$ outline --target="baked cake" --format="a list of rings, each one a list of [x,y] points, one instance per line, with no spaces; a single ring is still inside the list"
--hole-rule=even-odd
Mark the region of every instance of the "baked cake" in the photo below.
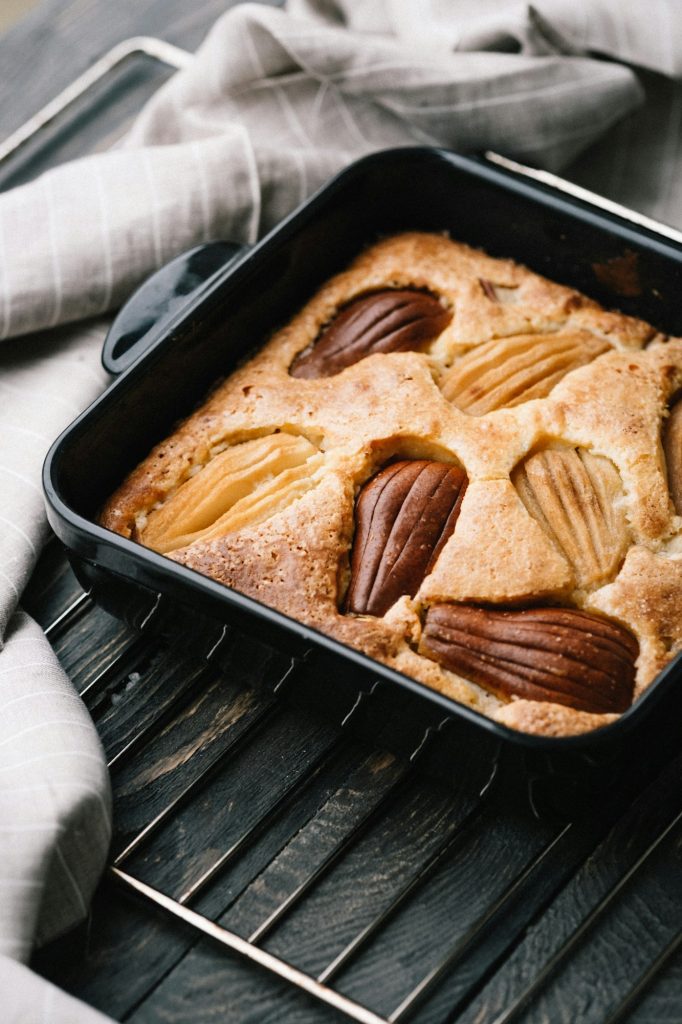
[[[387,238],[363,252],[348,269],[331,279],[258,353],[230,376],[129,475],[101,512],[101,524],[294,617],[508,726],[543,735],[570,735],[603,726],[627,709],[682,646],[682,365],[682,339],[664,337],[643,321],[605,310],[582,294],[546,279],[509,260],[495,259],[439,234],[409,233]]]

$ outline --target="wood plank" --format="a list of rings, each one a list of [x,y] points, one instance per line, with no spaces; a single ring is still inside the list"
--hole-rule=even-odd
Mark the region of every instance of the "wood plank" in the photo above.
[[[648,961],[668,938],[671,926],[682,918],[682,887],[679,883],[679,830],[671,838],[619,896],[612,911],[600,921],[586,943],[568,955],[561,970],[540,993],[538,1000],[517,1019],[542,1019],[542,1013],[549,1014],[546,1019],[561,1020],[567,1006],[576,1010],[573,1019],[602,1020],[637,979],[637,971]],[[607,837],[542,915],[528,935],[461,1016],[461,1024],[472,1024],[482,1019],[495,1019],[512,1005],[550,959],[636,863],[679,812],[682,805],[682,758],[678,758],[633,804],[612,829]],[[573,972],[574,962],[591,982],[583,985]]]
[[[79,998],[117,1020],[122,1020],[135,1004],[172,966],[197,939],[190,929],[169,921],[166,917],[152,912],[139,901],[105,885],[99,887],[92,904],[87,925],[36,953],[31,965],[40,974]]]
[[[189,662],[178,655],[177,648],[171,648],[150,664],[148,672],[142,675],[132,688],[121,693],[121,702],[110,708],[98,725],[108,750],[112,753],[118,750],[158,715],[159,709],[180,697],[181,701],[164,727],[158,730],[130,762],[116,767],[113,782],[117,808],[114,849],[119,849],[185,787],[203,773],[210,761],[249,725],[272,702],[252,689],[244,689],[246,666],[257,668],[254,662],[245,662],[241,672],[234,671],[229,680],[216,671],[207,671],[205,663]]]
[[[182,963],[177,969],[177,985],[171,990],[167,990],[163,1001],[145,1002],[127,1018],[130,1024],[202,1024],[266,1024],[343,1024],[347,1019],[273,978],[263,971],[245,964],[212,944],[204,943],[197,948],[196,957]]]
[[[103,610],[95,606],[86,615],[79,617],[70,629],[57,637],[53,644],[58,660],[80,693],[101,670],[102,666],[119,655],[130,641],[132,635],[129,628]]]
[[[95,904],[90,925],[87,949],[55,965],[47,957],[39,961],[42,971],[73,993],[116,1017],[122,1017],[152,989],[179,962],[196,941],[192,934],[177,935],[171,923],[137,901],[121,895],[119,889],[111,893],[105,883]],[[317,810],[343,786],[362,753],[351,744],[326,776],[320,778],[317,785],[305,790],[286,815],[276,821],[263,837],[206,893],[200,904],[202,912],[215,916],[252,882]],[[256,991],[264,984],[259,972],[242,967],[238,973],[242,989],[249,973]],[[355,775],[354,787],[362,786],[366,777],[376,773],[376,764],[369,764],[364,775]],[[274,753],[269,745],[265,753]]]
[[[632,1024],[676,1024],[680,1018],[680,1002],[682,990],[682,950],[678,949],[677,953],[662,968],[660,972],[646,989],[636,1004],[632,1007],[628,1016],[621,1018]]]
[[[511,808],[501,788],[466,834],[464,840],[427,883],[337,980],[339,989],[359,1001],[368,1002],[380,1013],[389,1015],[452,950],[473,948],[477,954],[477,970],[482,973],[503,951],[515,943],[550,891],[560,886],[568,860],[585,857],[585,847],[575,842],[563,823],[539,822],[523,811]],[[479,931],[488,913],[499,903],[500,909],[488,928]],[[424,1019],[439,1021],[443,1017],[435,1014]],[[520,889],[513,888],[521,877]],[[378,989],[375,978],[383,979]]]
[[[323,726],[313,722],[302,723],[296,716],[284,711],[262,729],[251,743],[214,776],[210,784],[138,854],[132,857],[128,867],[132,874],[156,886],[176,898],[211,865],[221,852],[274,803],[289,780],[305,770],[311,760],[317,760],[333,742],[333,734]]]
[[[409,874],[417,872],[433,847],[456,828],[468,806],[453,807],[453,794],[415,778],[398,794],[385,815],[305,901],[299,910],[283,923],[265,948],[315,974],[383,907]],[[351,778],[352,787],[340,792],[307,824],[220,921],[245,936],[271,912],[313,871],[317,862],[347,834],[353,797],[366,796],[367,788]],[[425,914],[422,932],[416,936],[410,921],[387,958],[385,945],[381,970],[371,969],[366,991],[349,993],[375,1008],[395,1005],[404,991],[409,973],[422,977],[422,940],[438,935],[438,923],[450,934],[461,910],[478,913],[491,894],[479,885],[478,906],[471,908],[471,889],[468,876],[461,886],[436,885],[429,908],[431,914],[436,904],[444,904],[443,918],[434,925]],[[200,997],[201,981],[196,992],[191,979],[197,978],[206,943],[200,943],[145,1002],[145,1014],[174,1019],[171,1007],[183,1001],[194,1006]],[[453,860],[456,867],[468,866],[467,876],[479,865],[486,872],[485,858],[471,861],[471,854],[487,843],[489,860],[498,862],[500,833],[490,833],[491,820],[499,819],[499,805],[465,841]],[[507,844],[505,865],[491,879],[491,885],[503,885],[505,877],[513,877],[516,866]],[[536,824],[536,842],[542,845],[556,827]],[[528,856],[528,843],[519,844],[518,855]],[[181,999],[177,986],[190,984]],[[525,838],[530,823],[520,826]],[[506,821],[507,839],[513,834]],[[425,950],[425,959],[433,948]]]
[[[246,891],[234,907],[221,917],[220,924],[247,937],[256,929],[311,876],[344,841],[346,837],[366,820],[369,813],[382,810],[386,799],[399,801],[402,791],[400,784],[405,775],[405,766],[386,753],[376,752],[356,767],[346,782],[293,839],[281,853]],[[346,894],[339,892],[342,906]],[[306,907],[313,897],[309,894],[305,901]],[[327,877],[337,877],[335,871]],[[276,955],[280,952],[273,948]]]
[[[569,1005],[572,1020],[579,1019],[587,1024],[601,1024],[618,1006],[624,996],[668,943],[678,934],[682,915],[682,882],[680,878],[679,850],[682,837],[682,822],[660,845],[593,930],[567,960],[565,966],[529,1004],[519,1019],[528,1020],[535,1016],[557,1021],[568,1020]]]

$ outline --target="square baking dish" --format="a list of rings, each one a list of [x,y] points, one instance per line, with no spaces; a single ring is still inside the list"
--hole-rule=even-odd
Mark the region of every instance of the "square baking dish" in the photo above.
[[[50,523],[66,547],[79,580],[97,602],[138,629],[162,633],[185,632],[191,650],[219,665],[221,650],[233,641],[233,629],[274,650],[263,681],[399,753],[419,760],[440,777],[481,791],[498,770],[512,771],[540,809],[548,805],[574,814],[576,807],[622,793],[646,778],[682,740],[682,655],[677,656],[619,721],[591,733],[565,738],[538,737],[511,730],[279,612],[97,525],[94,518],[105,499],[155,444],[170,433],[176,420],[194,409],[217,379],[227,375],[305,303],[315,290],[376,238],[406,230],[444,232],[493,256],[508,257],[553,280],[577,288],[606,306],[645,319],[667,333],[678,333],[682,324],[682,245],[654,229],[486,160],[429,148],[403,148],[363,158],[342,172],[252,249],[228,260],[229,246],[194,258],[195,288],[169,290],[164,316],[150,316],[141,337],[119,330],[109,345],[105,365],[116,370],[133,363],[54,443],[44,465],[44,483]],[[156,276],[156,311],[164,278]]]

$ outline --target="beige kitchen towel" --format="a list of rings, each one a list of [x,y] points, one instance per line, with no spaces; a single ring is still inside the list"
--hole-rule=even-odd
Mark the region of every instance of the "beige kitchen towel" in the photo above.
[[[217,23],[189,67],[174,77],[146,106],[122,149],[82,160],[47,173],[38,181],[6,195],[0,210],[0,245],[4,254],[0,292],[0,337],[14,336],[104,312],[117,306],[140,278],[184,246],[219,236],[252,243],[352,159],[380,148],[417,144],[440,145],[462,151],[493,149],[550,168],[562,167],[643,100],[636,73],[620,64],[563,53],[560,34],[553,32],[528,8],[520,21],[517,3],[510,5],[508,22],[520,52],[500,52],[495,45],[510,49],[510,41],[498,32],[485,40],[466,17],[467,33],[479,50],[450,52],[445,31],[440,43],[390,32],[404,28],[400,18],[387,19],[380,35],[259,5],[238,5]],[[378,20],[383,4],[358,4],[350,6],[365,18],[369,8]],[[31,245],[12,245],[20,234],[31,239]],[[412,6],[390,4],[391,13],[410,10]],[[456,25],[458,4],[451,4],[451,19]]]
[[[16,606],[47,533],[40,486],[40,463],[51,440],[105,385],[98,361],[106,313],[118,306],[143,277],[183,248],[214,237],[253,242],[351,159],[387,146],[435,144],[462,150],[491,148],[550,169],[561,169],[582,154],[581,174],[590,174],[589,148],[600,138],[620,140],[616,159],[628,166],[647,123],[661,126],[628,189],[641,208],[662,200],[646,181],[646,162],[668,183],[676,174],[682,44],[675,0],[590,0],[584,3],[542,0],[532,5],[501,0],[375,0],[299,0],[286,11],[253,4],[236,6],[217,22],[192,62],[154,96],[120,148],[52,170],[30,185],[0,195],[0,339],[0,491],[0,712],[0,985],[6,1022],[102,1020],[86,1007],[70,1002],[18,963],[28,961],[32,946],[62,932],[83,917],[106,854],[110,830],[108,781],[95,730],[39,629]],[[659,210],[679,221],[679,195],[671,185]],[[614,184],[625,179],[601,156]],[[667,84],[658,94],[651,82]],[[643,114],[633,113],[648,98]]]

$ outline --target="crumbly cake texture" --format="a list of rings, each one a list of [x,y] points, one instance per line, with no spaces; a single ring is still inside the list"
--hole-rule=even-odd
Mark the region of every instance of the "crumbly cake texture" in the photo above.
[[[682,387],[682,339],[664,337],[646,323],[604,309],[578,292],[549,281],[514,262],[490,257],[439,234],[407,233],[379,241],[331,280],[250,360],[216,388],[205,403],[149,454],[108,501],[99,518],[104,526],[143,543],[163,507],[196,482],[216,458],[249,441],[278,433],[305,440],[294,483],[280,488],[275,469],[275,499],[224,535],[198,536],[168,556],[312,626],[512,728],[552,736],[576,734],[612,722],[617,715],[594,714],[547,702],[499,698],[417,653],[425,608],[443,601],[510,607],[555,604],[605,615],[630,629],[639,642],[635,699],[682,646],[682,521],[672,501],[661,435],[672,402]],[[401,597],[383,617],[347,615],[341,609],[348,582],[356,495],[363,484],[391,459],[433,458],[462,466],[469,480],[456,528],[414,598]],[[294,358],[311,346],[337,313],[357,296],[387,288],[414,288],[431,292],[453,315],[448,327],[421,351],[372,354],[331,377],[297,380],[288,373]],[[531,353],[531,365],[548,367],[543,376],[530,370],[525,353]],[[556,364],[556,351],[569,353]]]

